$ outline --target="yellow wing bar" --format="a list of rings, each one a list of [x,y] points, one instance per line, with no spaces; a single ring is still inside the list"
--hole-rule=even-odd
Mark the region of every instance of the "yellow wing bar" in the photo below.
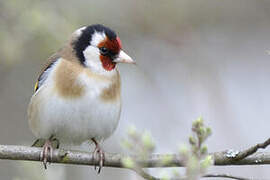
[[[39,81],[38,80],[35,84],[34,88],[34,92],[36,92],[38,88]]]

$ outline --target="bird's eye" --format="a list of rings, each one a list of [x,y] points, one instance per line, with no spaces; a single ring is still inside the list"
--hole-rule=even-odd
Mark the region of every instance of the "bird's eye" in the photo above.
[[[108,49],[104,47],[100,47],[102,48],[99,48],[101,54],[103,55],[107,55],[109,51],[108,50]]]

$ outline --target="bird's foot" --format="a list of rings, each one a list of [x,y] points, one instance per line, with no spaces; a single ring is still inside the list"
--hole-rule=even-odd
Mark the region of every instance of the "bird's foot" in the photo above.
[[[98,159],[99,164],[98,167],[99,165],[98,169],[96,164],[94,167],[94,169],[97,170],[98,175],[100,173],[102,168],[104,164],[105,158],[105,154],[104,152],[99,145],[95,139],[93,138],[92,140],[95,144],[96,146],[94,151],[93,154],[92,158],[95,160],[96,159]]]
[[[40,156],[41,161],[43,161],[44,168],[47,169],[47,162],[51,162],[52,160],[53,152],[53,148],[52,144],[50,140],[46,140],[44,145],[43,148],[43,149]]]
[[[60,143],[60,141],[53,135],[49,138],[49,142],[50,141],[53,148],[54,149],[59,149]],[[43,147],[46,141],[46,139],[41,138],[39,139],[38,139],[33,143],[31,147]]]

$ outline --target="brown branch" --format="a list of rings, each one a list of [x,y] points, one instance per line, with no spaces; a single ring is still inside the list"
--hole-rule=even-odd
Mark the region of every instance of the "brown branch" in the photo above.
[[[247,149],[238,153],[233,159],[236,160],[236,161],[241,160],[255,153],[255,151],[256,153],[258,149],[263,149],[267,147],[270,143],[270,138],[268,139],[264,142],[262,143],[258,143],[258,144]]]
[[[0,145],[0,159],[18,160],[35,161],[40,161],[40,155],[42,148],[22,146],[4,145]],[[210,153],[214,158],[214,165],[220,166],[229,165],[257,165],[270,164],[270,152],[257,152],[241,160],[236,161],[231,159],[227,157],[227,151],[223,152]],[[53,153],[52,163],[72,164],[85,165],[93,165],[97,164],[97,161],[92,159],[92,154],[87,152],[59,149],[55,149]],[[176,154],[153,154],[146,160],[138,160],[138,164],[144,168],[167,167],[184,167],[184,162],[180,156]],[[121,161],[122,159],[130,156],[125,155],[121,154],[117,154],[105,153],[105,162],[104,166],[110,167],[123,168]],[[167,158],[168,156],[172,157],[171,163],[160,163],[162,160]],[[136,155],[131,157],[136,160]]]
[[[104,166],[110,167],[121,168],[125,168],[122,163],[123,158],[131,157],[132,159],[137,160],[137,164],[139,164],[141,168],[137,168],[131,169],[146,179],[155,180],[160,180],[160,178],[155,177],[145,172],[142,168],[169,167],[184,167],[184,160],[177,154],[152,154],[148,159],[144,160],[140,160],[135,156],[129,156],[121,154],[116,154],[106,153]],[[269,139],[263,143],[260,143],[246,150],[241,152],[235,151],[236,153],[230,152],[228,155],[228,151],[220,152],[210,153],[214,158],[214,165],[220,166],[229,165],[255,165],[270,164],[270,152],[256,152],[258,149],[267,147],[270,143],[270,139]],[[22,146],[6,145],[0,145],[0,159],[18,160],[35,161],[40,161],[40,155],[42,151],[42,148]],[[98,164],[97,160],[92,159],[92,153],[80,151],[67,150],[61,149],[57,149],[53,151],[52,163],[73,164],[82,165],[88,165],[92,166]],[[243,178],[221,174],[222,175],[212,175],[208,174],[203,177],[223,177],[242,180],[248,180],[247,178]],[[170,157],[171,161],[167,163],[160,163],[166,158]]]

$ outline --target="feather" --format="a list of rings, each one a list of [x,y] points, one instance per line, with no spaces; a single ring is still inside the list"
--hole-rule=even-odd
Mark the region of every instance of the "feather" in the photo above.
[[[57,52],[56,54],[52,55],[47,61],[38,78],[38,79],[35,84],[34,91],[35,93],[44,83],[48,76],[51,71],[52,68],[55,63],[60,57],[60,56]]]

